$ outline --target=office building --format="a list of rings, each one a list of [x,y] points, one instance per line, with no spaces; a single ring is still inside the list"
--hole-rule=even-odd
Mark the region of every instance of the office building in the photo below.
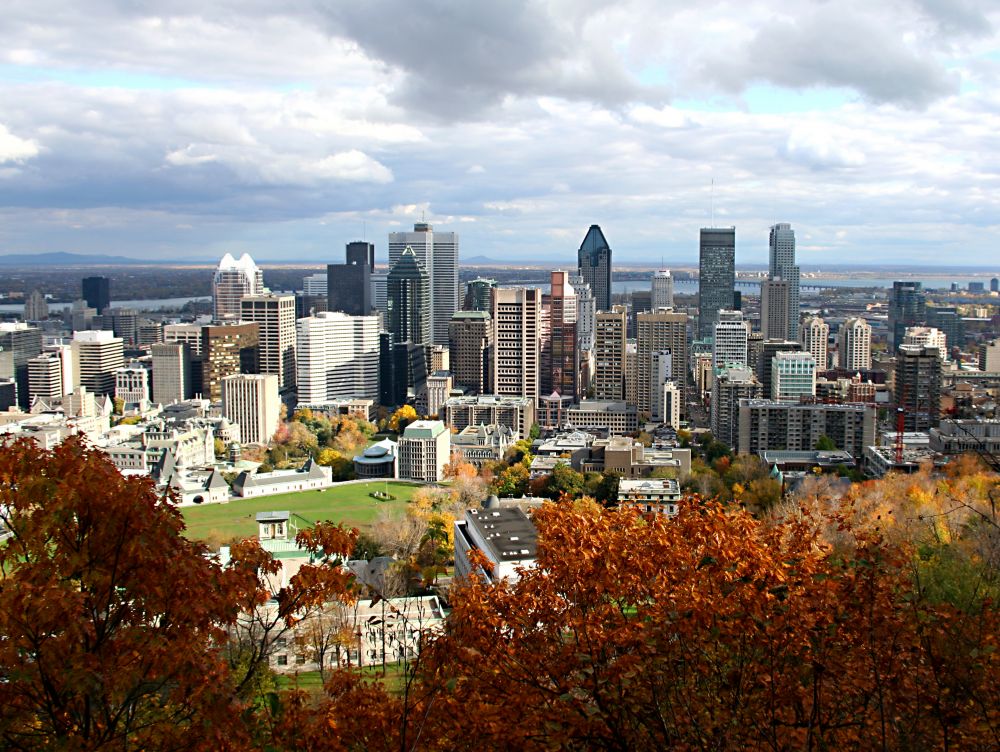
[[[942,362],[939,349],[916,344],[901,344],[897,350],[895,367],[894,398],[896,407],[903,410],[904,430],[908,432],[924,432],[938,425],[940,414],[940,403]]]
[[[98,315],[103,314],[110,306],[111,299],[110,292],[110,279],[106,277],[98,276],[89,277],[83,278],[81,284],[81,297],[86,302],[87,306],[94,309]]]
[[[934,348],[938,350],[939,356],[943,359],[948,359],[947,340],[945,334],[936,328],[921,326],[919,327],[907,327],[904,333],[903,340],[903,344],[912,345],[928,348]]]
[[[529,435],[532,427],[536,422],[536,402],[527,397],[484,395],[452,397],[441,407],[439,414],[442,421],[457,433],[471,425],[502,425],[507,427],[523,438]]]
[[[798,401],[802,398],[815,396],[816,390],[816,363],[811,353],[807,352],[779,352],[774,355],[771,374],[770,395],[773,400],[784,401]]]
[[[581,395],[577,330],[577,301],[574,289],[569,283],[569,274],[564,271],[551,271],[550,295],[543,297],[546,324],[541,343],[541,374],[540,391],[544,396],[556,393],[577,402]]]
[[[415,481],[436,483],[444,479],[444,468],[450,460],[451,434],[446,425],[441,420],[419,420],[407,425],[398,441],[398,470],[400,479]]]
[[[820,439],[825,436],[832,440],[837,449],[848,452],[855,458],[862,458],[865,447],[874,444],[877,409],[874,405],[856,404],[791,403],[759,399],[743,399],[739,406],[738,454],[756,454],[769,450],[804,451],[814,450]]]
[[[346,264],[328,264],[327,269],[327,310],[341,312],[354,316],[364,316],[370,314],[373,309],[371,276],[374,271],[374,244],[360,241],[348,243],[346,250]]]
[[[212,283],[213,315],[215,321],[238,320],[240,316],[240,302],[243,297],[264,294],[263,274],[249,255],[245,253],[237,260],[230,254],[226,252],[214,274]]]
[[[1000,339],[996,339],[989,342],[980,344],[978,352],[978,366],[980,371],[996,372],[1000,372]]]
[[[722,310],[719,313],[719,320],[715,327],[712,345],[712,362],[714,368],[721,368],[729,364],[748,365],[748,345],[751,328],[750,323],[744,320],[742,312],[738,311]]]
[[[578,273],[590,287],[595,300],[598,311],[607,311],[611,309],[612,290],[612,251],[600,227],[595,224],[590,226],[578,251]]]
[[[488,312],[477,310],[458,311],[453,315],[449,331],[449,351],[450,367],[454,377],[455,384],[463,388],[471,395],[489,391],[491,382],[490,375],[493,335],[492,320]]]
[[[328,273],[316,273],[303,278],[303,294],[309,297],[321,297],[326,298],[328,291]]]
[[[716,439],[730,447],[735,448],[738,438],[738,420],[740,400],[760,398],[763,393],[763,387],[749,367],[738,365],[717,369],[713,374],[710,417],[710,427],[713,435]]]
[[[312,317],[299,319],[297,323],[297,369],[298,401],[304,403],[324,403],[343,398],[379,399],[379,371],[380,349],[378,316],[352,316],[339,312],[324,312]]]
[[[568,279],[576,294],[577,302],[577,337],[581,353],[591,353],[594,348],[597,310],[596,303],[589,285],[584,280],[582,276],[575,274]],[[582,380],[585,385],[588,380]]]
[[[786,325],[784,334],[776,333],[772,336],[795,340],[799,338],[800,284],[800,268],[795,262],[795,235],[789,223],[779,223],[771,226],[769,240],[769,279],[780,279],[787,283],[787,294],[785,306]]]
[[[492,290],[498,286],[497,280],[480,277],[466,283],[466,287],[463,302],[463,309],[470,311],[481,311],[490,312]]]
[[[682,405],[686,404],[686,365],[688,361],[687,329],[688,317],[686,313],[661,310],[655,312],[641,313],[637,315],[636,404],[640,413],[650,414],[652,408],[654,387],[651,377],[654,352],[670,350],[676,373],[675,379],[680,392]]]
[[[537,403],[540,393],[540,380],[541,290],[537,288],[498,288],[493,292],[492,301],[493,341],[494,351],[492,380],[493,384],[492,393],[496,395],[527,396]]]
[[[941,331],[945,336],[948,348],[962,348],[965,343],[965,335],[963,318],[958,308],[954,306],[929,306],[925,308],[927,325]],[[950,352],[945,358],[950,360]]]
[[[888,311],[888,327],[889,349],[893,353],[902,342],[907,327],[922,325],[926,322],[926,298],[922,288],[922,283],[913,281],[895,281],[890,292]]]
[[[188,345],[192,356],[202,356],[203,326],[199,324],[188,323],[186,324],[167,324],[163,326],[163,343],[183,343]]]
[[[386,328],[392,335],[395,342],[410,342],[416,344],[430,344],[432,340],[432,328],[431,281],[428,273],[412,248],[407,247],[392,264],[387,279],[387,315]]]
[[[778,339],[785,340],[792,339],[789,333],[790,327],[790,284],[784,279],[769,279],[763,281],[761,285],[761,330],[765,340],[770,339]]]
[[[830,329],[823,319],[817,316],[810,316],[800,325],[799,338],[803,350],[812,354],[818,370],[822,371],[828,368],[828,345]]]
[[[995,277],[990,279],[990,292],[1000,292],[1000,278]]]
[[[758,380],[763,385],[765,390],[769,391],[772,380],[772,369],[774,356],[780,352],[802,352],[802,346],[800,342],[787,340],[764,340],[759,343],[760,348],[755,370]],[[750,343],[753,344],[753,338]]]
[[[426,416],[438,417],[442,405],[450,398],[454,383],[452,374],[445,370],[430,370],[426,378],[424,389],[419,396],[418,403],[418,411]]]
[[[408,342],[395,342],[390,332],[380,332],[379,337],[379,403],[386,408],[412,403],[425,389],[429,370],[429,364],[427,356],[428,347],[423,344]]]
[[[115,392],[115,372],[124,366],[124,344],[121,338],[114,336],[113,332],[104,330],[77,331],[71,343],[75,383],[85,387],[93,394],[112,396]]]
[[[707,339],[713,336],[715,326],[719,319],[719,310],[734,310],[735,268],[735,228],[702,228],[700,232],[699,253],[699,316],[698,339]]]
[[[0,378],[13,379],[15,383],[17,404],[26,411],[30,406],[28,361],[42,352],[42,329],[23,322],[2,322],[0,326],[0,352],[5,353],[3,372]]]
[[[224,377],[221,381],[222,414],[228,420],[240,426],[240,441],[245,444],[267,445],[279,426],[280,404],[278,377],[273,374],[238,374]]]
[[[667,423],[676,428],[679,426],[681,408],[680,403],[680,391],[677,386],[678,376],[683,375],[683,366],[680,374],[675,375],[671,351],[660,351],[652,353],[651,376],[651,400],[650,419],[654,422]]]
[[[419,341],[442,345],[448,345],[448,328],[453,314],[459,309],[458,292],[459,236],[452,232],[435,232],[432,226],[426,223],[416,223],[413,232],[390,233],[389,238],[389,265],[394,265],[403,254],[406,248],[410,248],[426,271],[429,281],[429,316],[430,338],[421,340],[411,339],[415,342]]]
[[[593,386],[595,399],[604,400],[625,400],[627,309],[623,306],[614,306],[611,310],[595,313],[594,368]]]
[[[655,272],[652,278],[651,291],[651,301],[650,310],[655,311],[660,308],[673,308],[674,304],[674,294],[673,279],[669,270],[660,270]]]
[[[134,362],[126,365],[115,372],[115,398],[123,401],[123,411],[136,411],[141,412],[147,410],[150,404],[150,372],[143,364]]]
[[[69,347],[54,351],[45,351],[28,360],[28,377],[29,383],[28,390],[29,404],[33,403],[36,398],[51,404],[53,400],[59,400],[65,395],[73,391],[72,378],[64,379],[65,373],[63,354],[69,355]],[[66,364],[72,369],[71,356]]]
[[[864,318],[856,317],[847,320],[841,325],[838,334],[839,367],[851,371],[866,371],[871,369],[871,342],[872,332],[871,327]]]
[[[189,345],[183,342],[165,342],[151,345],[152,373],[152,398],[154,402],[164,405],[185,401],[193,396],[191,351]]]
[[[635,434],[639,427],[637,410],[635,406],[622,401],[597,400],[585,399],[576,404],[568,406],[565,411],[565,420],[561,421],[561,425],[575,430],[607,432],[611,435]]]
[[[388,270],[372,272],[370,280],[371,288],[371,303],[374,310],[385,316],[388,309],[387,305],[388,297]]]
[[[259,366],[259,326],[255,321],[236,324],[224,324],[205,326],[201,328],[202,339],[201,352],[201,375],[200,394],[213,402],[217,402],[222,399],[222,379],[235,374],[256,374]]]
[[[39,290],[35,289],[30,293],[25,302],[24,311],[24,321],[29,322],[37,322],[47,320],[49,313],[48,304],[43,294]]]
[[[148,347],[153,344],[163,342],[163,326],[162,322],[156,321],[141,321],[138,326],[137,343],[140,348]]]
[[[279,391],[294,389],[296,381],[296,315],[294,295],[267,294],[244,297],[241,302],[241,321],[258,323],[259,329],[259,356],[258,373],[276,375],[279,379]]]

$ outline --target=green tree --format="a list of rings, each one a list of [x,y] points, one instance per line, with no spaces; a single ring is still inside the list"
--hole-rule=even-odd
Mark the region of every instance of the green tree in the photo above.
[[[540,438],[540,427],[538,423],[533,423],[530,429],[528,438],[532,441],[534,441]]]
[[[819,451],[833,451],[838,448],[832,438],[824,434],[818,440],[814,448]]]
[[[558,462],[554,467],[547,482],[547,495],[554,500],[565,494],[572,498],[576,498],[582,494],[584,483],[584,476],[566,463]]]

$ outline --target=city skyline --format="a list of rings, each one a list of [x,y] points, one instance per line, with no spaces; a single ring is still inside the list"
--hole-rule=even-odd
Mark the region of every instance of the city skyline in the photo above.
[[[866,4],[854,1],[793,8],[776,0],[745,6],[722,1],[675,9],[636,0],[610,6],[549,3],[424,8],[387,1],[355,8],[305,3],[280,10],[209,3],[159,16],[144,6],[9,3],[3,21],[6,49],[0,57],[0,95],[8,106],[0,114],[0,254],[60,251],[208,261],[230,251],[264,259],[330,257],[347,240],[383,238],[423,220],[461,234],[464,255],[523,261],[572,257],[582,228],[599,223],[614,241],[616,264],[693,259],[698,226],[737,226],[739,263],[767,263],[767,228],[780,221],[796,227],[799,266],[871,262],[972,266],[989,262],[1000,217],[1000,171],[988,156],[1000,106],[999,10],[987,2]],[[426,32],[445,42],[428,49]]]

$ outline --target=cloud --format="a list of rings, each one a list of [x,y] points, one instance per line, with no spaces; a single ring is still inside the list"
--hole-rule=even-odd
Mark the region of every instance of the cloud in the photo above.
[[[36,156],[39,152],[38,144],[34,140],[19,138],[9,131],[6,126],[0,123],[0,165],[7,163],[19,163]]]
[[[855,168],[866,164],[866,156],[862,151],[852,146],[843,136],[811,127],[799,127],[792,131],[778,152],[792,161],[798,162],[814,169],[841,168]]]

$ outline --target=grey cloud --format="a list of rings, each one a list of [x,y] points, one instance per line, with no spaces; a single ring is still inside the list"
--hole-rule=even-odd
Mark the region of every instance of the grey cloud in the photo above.
[[[991,0],[914,0],[918,8],[934,21],[945,34],[962,33],[985,37],[993,32],[993,26],[985,12],[990,9],[996,10],[996,3]]]

